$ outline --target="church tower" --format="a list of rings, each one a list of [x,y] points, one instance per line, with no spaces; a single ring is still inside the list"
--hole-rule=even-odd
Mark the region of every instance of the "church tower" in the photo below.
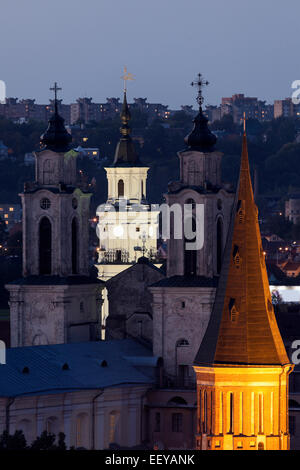
[[[142,164],[137,154],[130,134],[131,130],[129,124],[131,117],[127,100],[126,89],[124,89],[124,96],[121,117],[122,125],[120,129],[121,137],[117,145],[112,166],[105,168],[108,181],[108,195],[107,202],[98,207],[97,212],[99,221],[97,230],[100,241],[98,265],[99,279],[106,281],[123,271],[135,263],[140,256],[145,255],[151,260],[155,259],[157,251],[158,223],[158,210],[152,210],[146,199],[146,189],[147,175],[149,168]],[[104,297],[102,324],[104,330],[105,324],[108,313],[108,302],[106,288],[103,293]]]
[[[180,181],[170,183],[165,198],[170,210],[170,236],[167,243],[168,248],[167,277],[150,287],[153,297],[153,352],[164,359],[165,372],[171,384],[185,386],[196,382],[192,365],[201,340],[204,334],[211,312],[221,267],[222,255],[228,229],[234,194],[224,187],[221,178],[221,165],[222,153],[215,149],[216,137],[208,128],[208,121],[202,112],[202,87],[207,84],[199,73],[197,80],[193,85],[198,86],[198,97],[199,111],[194,120],[194,129],[185,139],[186,148],[178,153],[180,164]],[[191,246],[192,239],[186,236],[185,229],[189,224],[203,242],[196,246]],[[181,234],[174,233],[181,229]]]
[[[194,367],[197,378],[197,393],[198,411],[196,443],[199,450],[289,450],[288,410],[288,376],[293,368],[287,356],[276,321],[271,299],[265,262],[259,229],[257,208],[254,201],[248,159],[246,136],[244,131],[239,183],[223,260],[222,270],[213,310],[205,335],[195,360]]]
[[[65,128],[63,119],[57,112],[57,93],[59,89],[55,82],[55,108],[46,131],[41,137],[41,151],[35,152],[35,182],[24,184],[24,191],[21,195],[23,214],[23,278],[6,286],[10,293],[11,346],[20,346],[62,343],[97,339],[100,334],[101,280],[90,278],[88,257],[89,237],[89,207],[91,194],[84,188],[80,188],[77,183],[76,152],[70,149],[71,136]]]

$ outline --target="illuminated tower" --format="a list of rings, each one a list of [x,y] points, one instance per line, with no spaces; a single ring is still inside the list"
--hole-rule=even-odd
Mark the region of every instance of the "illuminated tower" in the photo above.
[[[57,112],[57,93],[58,89],[55,83],[55,108],[46,131],[41,137],[42,150],[36,152],[35,181],[24,184],[24,191],[21,195],[23,214],[23,278],[7,285],[10,295],[11,346],[22,346],[94,340],[100,337],[100,319],[102,282],[89,276],[88,248],[89,244],[89,208],[91,194],[77,184],[76,152],[70,148],[72,138],[64,126],[64,120]]]
[[[126,90],[125,88],[121,117],[122,122],[120,140],[117,145],[113,165],[105,169],[107,174],[108,184],[108,198],[106,203],[99,206],[97,210],[99,221],[97,229],[100,241],[98,265],[99,279],[106,281],[135,263],[140,256],[145,255],[151,259],[155,258],[157,250],[158,210],[152,211],[146,199],[146,187],[147,175],[149,168],[142,164],[137,155],[130,133],[129,121],[131,117],[127,101]],[[104,329],[108,311],[108,301],[105,288],[102,318],[102,326]]]
[[[257,208],[254,201],[248,159],[246,134],[244,131],[239,183],[224,255],[221,275],[212,314],[204,337],[194,363],[194,368],[197,378],[197,392],[198,412],[196,441],[198,450],[239,450],[272,450],[289,448],[288,412],[288,376],[293,368],[288,359],[277,324],[271,300],[265,262],[259,229]]]

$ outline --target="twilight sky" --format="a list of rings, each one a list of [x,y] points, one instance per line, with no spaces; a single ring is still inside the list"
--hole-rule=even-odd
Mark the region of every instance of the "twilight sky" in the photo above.
[[[120,78],[124,64],[137,79],[129,83],[128,96],[130,102],[133,97],[148,97],[149,102],[160,102],[173,108],[179,108],[181,104],[193,104],[195,92],[189,85],[199,71],[209,80],[210,84],[205,91],[205,104],[218,104],[222,96],[230,96],[234,93],[244,93],[249,96],[256,96],[269,102],[291,95],[291,82],[300,78],[299,55],[298,51],[300,6],[299,0],[286,0],[282,2],[270,0],[72,0],[1,0],[0,11],[0,78],[6,82],[8,96],[35,98],[40,103],[47,103],[50,95],[49,86],[56,80],[63,88],[64,103],[72,102],[79,96],[91,96],[95,102],[105,101],[106,97],[121,96],[122,84]]]

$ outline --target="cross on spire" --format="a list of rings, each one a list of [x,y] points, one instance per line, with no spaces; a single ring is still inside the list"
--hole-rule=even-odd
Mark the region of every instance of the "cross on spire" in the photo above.
[[[243,112],[243,131],[245,135],[246,132],[246,112]]]
[[[57,92],[62,90],[62,88],[60,87],[58,87],[57,82],[55,82],[53,87],[50,87],[50,91],[54,91],[54,101],[55,109],[55,113],[57,113]]]
[[[203,79],[202,74],[200,73],[198,73],[197,78],[195,81],[191,82],[191,86],[195,86],[198,88],[198,92],[197,97],[196,99],[199,105],[200,109],[201,109],[204,99],[202,93],[202,91],[203,87],[208,85],[209,83],[207,80]]]
[[[132,74],[128,72],[127,73],[127,68],[125,65],[123,70],[124,74],[121,78],[123,79],[124,83],[124,93],[126,93],[127,89],[127,81],[130,80],[134,80],[134,78]]]

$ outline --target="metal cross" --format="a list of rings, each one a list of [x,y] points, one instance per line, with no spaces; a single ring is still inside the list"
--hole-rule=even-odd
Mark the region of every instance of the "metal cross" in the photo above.
[[[208,85],[210,83],[206,80],[204,80],[201,73],[199,73],[196,80],[192,82],[191,81],[191,86],[197,86],[198,90],[197,98],[196,98],[199,105],[199,107],[201,107],[203,103],[204,99],[202,95],[202,91],[203,87]]]
[[[53,87],[50,87],[50,91],[54,91],[54,105],[55,113],[56,115],[58,111],[57,108],[57,92],[63,89],[57,86],[57,82],[55,82]]]
[[[55,102],[56,100],[57,102],[57,92],[62,90],[63,89],[57,86],[57,82],[55,82],[53,87],[50,87],[50,91],[54,91]]]
[[[124,75],[120,78],[123,79],[124,83],[124,91],[126,94],[127,88],[127,81],[130,80],[134,80],[134,78],[132,74],[128,72],[127,73],[127,68],[128,67],[124,66]]]

